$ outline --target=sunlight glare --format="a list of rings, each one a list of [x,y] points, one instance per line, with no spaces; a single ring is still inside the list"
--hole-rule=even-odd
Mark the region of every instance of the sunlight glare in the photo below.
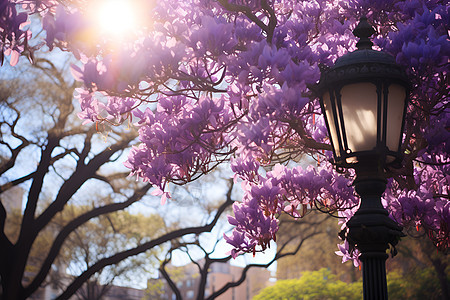
[[[101,0],[96,2],[96,21],[101,34],[105,35],[110,38],[117,38],[121,39],[130,34],[136,33],[141,22],[139,19],[139,10],[136,4],[136,1],[124,0]]]

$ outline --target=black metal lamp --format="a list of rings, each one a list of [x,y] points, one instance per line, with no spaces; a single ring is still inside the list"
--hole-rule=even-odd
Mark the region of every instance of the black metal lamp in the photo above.
[[[401,164],[401,151],[404,122],[410,84],[404,71],[395,63],[395,59],[385,52],[373,50],[369,37],[376,32],[363,16],[353,32],[355,36],[360,38],[356,50],[337,59],[334,66],[322,72],[318,88],[320,96],[320,102],[332,146],[337,171],[342,171],[346,168],[354,168],[356,172],[355,189],[361,197],[361,204],[354,216],[347,224],[348,231],[344,235],[351,246],[360,249],[363,268],[364,299],[387,299],[387,291],[385,262],[388,256],[385,251],[391,246],[395,246],[402,235],[401,228],[388,217],[388,213],[381,204],[381,196],[386,189],[385,166]]]
[[[358,49],[338,58],[334,66],[322,73],[319,85],[322,93],[321,98],[321,103],[332,144],[336,164],[338,168],[347,167],[352,167],[365,156],[376,156],[388,163],[399,162],[401,155],[400,151],[409,84],[406,74],[395,62],[395,58],[385,52],[372,50],[372,43],[368,38],[375,32],[364,16],[353,32],[360,39],[357,45]]]

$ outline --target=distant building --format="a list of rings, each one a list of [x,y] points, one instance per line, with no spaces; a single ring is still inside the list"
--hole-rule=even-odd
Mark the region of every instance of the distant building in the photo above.
[[[136,289],[134,288],[111,285],[105,287],[105,293],[98,299],[107,300],[140,300],[144,299],[145,294],[145,290]],[[63,290],[51,284],[47,284],[46,286],[38,289],[29,299],[32,300],[52,300],[61,294]],[[78,300],[86,299],[90,298],[86,295],[83,297],[83,293],[76,292],[80,294],[70,297],[70,300]],[[98,286],[99,289],[104,288],[103,286]],[[82,289],[86,287],[83,285]]]
[[[270,284],[270,270],[255,267],[248,270],[245,281],[237,287],[231,288],[217,298],[219,300],[249,300],[260,292],[264,288]],[[197,266],[192,263],[187,265],[179,267],[168,266],[169,273],[173,274],[172,278],[180,292],[183,300],[197,299],[198,290],[200,283],[200,277]],[[230,265],[228,261],[227,263],[213,263],[210,268],[205,289],[205,298],[222,288],[226,283],[238,280],[241,276],[243,269],[244,268]],[[175,295],[166,281],[162,278],[152,280],[152,283],[162,282],[162,289],[158,298],[169,300],[176,299]]]
[[[139,300],[143,299],[144,295],[145,295],[145,291],[143,290],[127,287],[116,286],[112,285],[114,286],[110,286],[102,299],[103,300]]]
[[[294,251],[300,242],[303,241],[300,249],[297,254],[283,257],[277,260],[277,267],[276,276],[277,280],[296,279],[300,278],[305,271],[317,271],[323,268],[330,269],[333,274],[337,275],[340,280],[347,282],[354,282],[361,276],[361,272],[354,268],[352,263],[342,264],[342,258],[334,253],[338,250],[337,244],[342,242],[338,237],[340,226],[335,218],[326,215],[316,211],[309,214],[302,219],[294,221],[292,217],[285,215],[281,216],[281,224],[277,234],[277,245],[283,245],[289,242],[284,251],[289,252]],[[309,222],[316,222],[316,225],[308,225]],[[290,222],[282,222],[285,220],[290,220]],[[311,236],[305,239],[305,236]]]

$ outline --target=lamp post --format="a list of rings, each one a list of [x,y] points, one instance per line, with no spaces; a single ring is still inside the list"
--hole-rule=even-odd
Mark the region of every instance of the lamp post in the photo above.
[[[355,189],[361,198],[360,207],[347,224],[348,229],[345,236],[351,247],[356,247],[361,253],[360,260],[362,260],[364,300],[378,300],[387,299],[387,288],[385,262],[388,256],[386,252],[391,246],[395,246],[402,235],[402,229],[390,218],[381,203],[381,197],[386,187],[385,167],[389,165],[399,165],[401,161],[401,148],[405,114],[409,91],[409,82],[403,70],[395,63],[395,59],[385,52],[373,50],[369,37],[376,32],[363,16],[353,32],[359,39],[356,50],[337,59],[334,66],[322,72],[318,88],[320,96],[320,102],[329,134],[334,156],[334,161],[338,172],[342,172],[345,168],[354,168],[356,172]]]

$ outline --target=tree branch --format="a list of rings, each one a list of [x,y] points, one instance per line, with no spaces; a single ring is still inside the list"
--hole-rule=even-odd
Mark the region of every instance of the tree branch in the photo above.
[[[142,198],[152,186],[151,184],[147,184],[133,194],[127,201],[120,203],[115,203],[96,208],[89,211],[74,219],[66,225],[64,226],[55,239],[38,273],[30,284],[25,289],[25,293],[27,297],[33,293],[42,283],[46,277],[64,242],[69,235],[71,233],[80,226],[93,218],[106,214],[124,209]]]
[[[159,270],[161,274],[167,282],[172,291],[174,292],[177,300],[182,300],[182,297],[180,292],[178,288],[174,282],[171,278],[167,271],[166,272],[165,266],[170,262],[172,254],[172,251],[170,251],[170,255],[169,258],[165,259],[161,265],[159,269]]]
[[[63,209],[65,205],[84,183],[89,179],[93,178],[98,169],[109,160],[112,155],[118,151],[126,147],[135,138],[134,134],[126,135],[119,141],[115,144],[105,149],[94,157],[85,165],[83,157],[87,157],[88,150],[83,149],[83,150],[77,165],[76,169],[70,178],[65,181],[61,186],[56,198],[36,220],[35,229],[38,232],[44,228],[51,220],[55,215]],[[90,138],[88,144],[86,146],[90,151]]]
[[[248,270],[253,267],[266,268],[270,267],[275,261],[285,256],[294,255],[299,251],[305,240],[317,234],[317,231],[303,237],[295,249],[291,252],[281,253],[282,251],[289,242],[284,243],[280,250],[276,250],[278,251],[272,260],[266,264],[250,264],[245,267],[244,268],[241,274],[241,276],[238,280],[233,282],[229,282],[222,287],[222,288],[215,292],[210,295],[206,300],[211,300],[216,298],[220,295],[224,293],[229,289],[240,285],[245,281]]]
[[[277,23],[277,18],[273,9],[266,0],[262,0],[261,3],[262,8],[267,11],[267,12],[269,15],[269,22],[267,26],[267,32],[266,30],[267,36],[267,40],[270,45],[272,43],[274,31],[276,27]]]
[[[249,7],[242,5],[234,4],[230,3],[226,0],[218,0],[219,3],[227,10],[231,12],[235,12],[244,14],[247,17],[265,32],[269,37],[269,27],[260,20],[252,11]]]
[[[57,299],[58,300],[67,299],[75,293],[82,285],[85,282],[95,273],[109,265],[115,264],[131,256],[137,255],[171,240],[176,239],[189,234],[199,234],[203,232],[210,232],[216,224],[222,214],[233,202],[231,198],[227,198],[225,202],[220,206],[213,220],[206,225],[175,230],[167,234],[165,234],[153,240],[140,245],[134,248],[117,253],[109,257],[100,260],[94,264],[77,277]]]
[[[291,121],[293,122],[289,122],[289,124],[300,136],[305,146],[308,148],[319,150],[327,150],[331,151],[332,149],[330,144],[320,143],[316,141],[306,133],[304,126],[300,123],[302,121]]]
[[[15,138],[20,140],[22,143],[15,148],[11,148],[11,146],[5,142],[1,138],[0,143],[6,145],[11,152],[11,156],[8,161],[4,162],[0,165],[0,175],[1,175],[13,167],[14,167],[17,158],[21,151],[30,144],[30,141],[15,132],[15,129],[21,115],[19,110],[11,105],[8,107],[13,110],[17,115],[15,119],[13,120],[11,124],[5,123],[9,126],[11,131],[11,135]]]

